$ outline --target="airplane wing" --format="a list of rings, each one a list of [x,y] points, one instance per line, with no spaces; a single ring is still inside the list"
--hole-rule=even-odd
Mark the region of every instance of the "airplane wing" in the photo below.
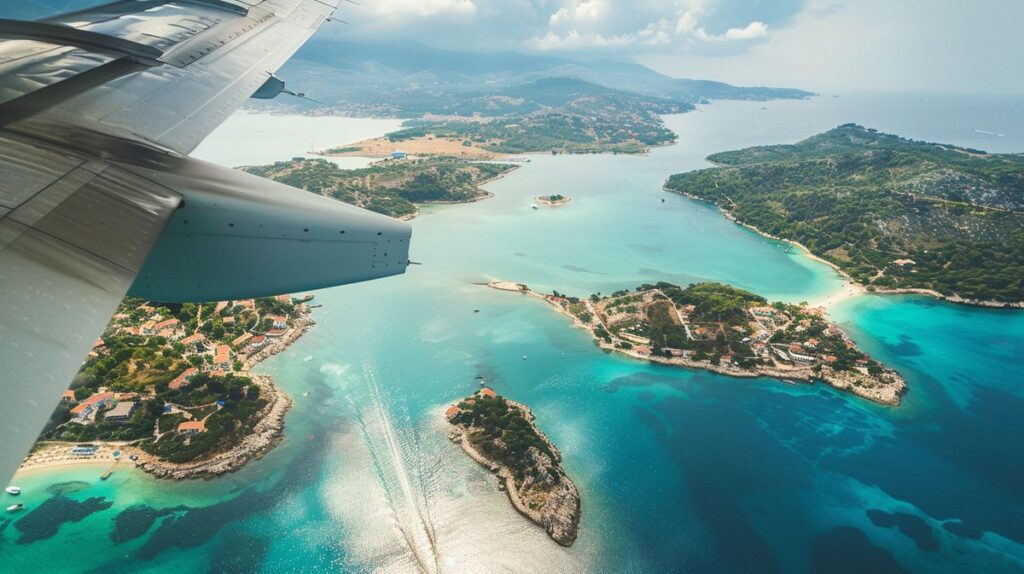
[[[0,482],[10,477],[37,436],[52,409],[126,292],[160,301],[203,301],[260,296],[336,285],[402,273],[408,261],[409,225],[290,187],[187,157],[200,141],[257,91],[333,12],[338,0],[124,0],[32,23],[0,20],[0,434]]]

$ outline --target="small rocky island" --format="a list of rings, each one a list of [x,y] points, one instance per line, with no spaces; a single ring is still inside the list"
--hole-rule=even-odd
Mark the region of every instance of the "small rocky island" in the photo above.
[[[561,466],[562,457],[559,451],[534,424],[534,415],[528,407],[500,396],[491,389],[483,388],[478,392],[447,409],[444,415],[454,428],[450,440],[459,444],[470,457],[499,476],[499,488],[505,490],[511,502],[518,512],[543,528],[554,541],[563,546],[572,546],[577,536],[582,504],[577,488]]]
[[[571,198],[560,194],[555,194],[551,195],[536,196],[534,200],[539,203],[551,207],[557,207],[565,205],[571,201]]]
[[[536,296],[573,318],[576,324],[589,332],[601,348],[657,363],[702,369],[737,377],[771,377],[786,381],[820,382],[881,404],[898,406],[908,387],[902,376],[869,357],[841,330],[827,320],[824,308],[778,302],[769,304],[762,296],[724,284],[707,282],[692,284],[685,288],[663,282],[642,285],[634,291],[621,290],[606,296],[595,294],[583,299],[558,293],[540,294],[519,283],[497,281],[487,284],[493,288]]]

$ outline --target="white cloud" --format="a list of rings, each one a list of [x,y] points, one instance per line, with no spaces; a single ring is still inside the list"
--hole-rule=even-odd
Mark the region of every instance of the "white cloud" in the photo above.
[[[555,12],[550,18],[550,25],[554,27],[577,24],[591,24],[600,21],[608,12],[608,6],[604,0],[586,0],[577,4],[572,8],[562,8]]]
[[[426,18],[445,15],[453,15],[472,16],[476,11],[476,6],[472,0],[388,0],[390,1],[368,3],[367,7],[379,17],[394,19],[400,19],[412,17]]]
[[[724,35],[728,39],[732,39],[741,40],[761,38],[767,36],[767,26],[763,23],[759,21],[753,21],[743,28],[729,28]]]
[[[606,48],[627,46],[634,43],[636,39],[634,35],[615,35],[607,36],[593,32],[581,33],[574,29],[563,35],[552,32],[548,32],[545,36],[532,38],[527,41],[527,45],[531,48],[542,51],[561,50],[574,50],[584,48]]]

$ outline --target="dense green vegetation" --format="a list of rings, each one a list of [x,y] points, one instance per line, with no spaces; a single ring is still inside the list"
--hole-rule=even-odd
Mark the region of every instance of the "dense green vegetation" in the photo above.
[[[486,456],[513,470],[518,481],[522,481],[526,473],[535,472],[534,461],[528,451],[533,448],[548,456],[553,462],[558,462],[558,458],[518,408],[511,408],[506,400],[501,396],[492,397],[477,395],[471,400],[466,400],[459,403],[460,412],[451,419],[452,424],[466,425],[472,429],[470,439],[475,447]]]
[[[724,166],[675,175],[666,182],[666,189],[712,202],[735,218],[766,233],[802,243],[815,254],[836,264],[860,283],[881,288],[923,288],[962,298],[1011,302],[1024,301],[1024,156],[989,154],[980,151],[904,139],[851,124],[847,124],[793,145],[766,146],[715,154],[708,159]]]
[[[404,129],[387,134],[388,140],[397,141],[430,136],[438,138],[461,139],[466,145],[473,144],[490,151],[501,153],[544,152],[579,153],[606,152],[637,153],[645,151],[651,146],[675,142],[676,135],[662,124],[659,114],[677,113],[693,109],[690,103],[666,99],[646,97],[567,78],[549,78],[510,90],[507,96],[488,98],[488,120],[413,120],[406,122]],[[461,116],[480,114],[475,108],[451,112]]]
[[[204,373],[196,376],[190,385],[177,392],[172,391],[161,397],[165,400],[184,407],[198,420],[205,420],[206,432],[190,436],[174,432],[161,436],[159,440],[147,440],[141,443],[143,450],[170,462],[179,463],[202,459],[216,452],[227,450],[239,442],[259,420],[258,415],[268,402],[260,397],[260,388],[246,377],[229,374],[224,377],[213,377]],[[184,418],[165,414],[162,418],[172,418],[174,422],[180,422]],[[223,408],[218,408],[216,401],[223,401]],[[164,432],[166,426],[161,424],[160,431]]]
[[[103,334],[102,342],[89,357],[70,385],[76,399],[60,401],[39,439],[73,442],[98,441],[135,441],[146,451],[172,462],[185,462],[203,458],[237,444],[258,420],[258,413],[268,404],[260,395],[260,388],[245,374],[228,371],[211,373],[215,345],[227,344],[244,333],[266,333],[272,326],[269,316],[297,317],[300,313],[293,303],[271,298],[252,299],[250,307],[237,301],[218,310],[216,303],[188,304],[158,304],[127,296]],[[112,393],[115,398],[107,398],[91,420],[80,420],[70,412],[74,406],[100,392]],[[106,414],[120,401],[138,402],[138,406],[127,421],[107,421]],[[142,325],[174,319],[179,322],[171,327],[173,337],[139,333]],[[188,419],[205,421],[207,432],[189,436],[175,432],[178,424]],[[209,370],[196,372],[187,385],[172,390],[168,384],[189,367]],[[201,343],[185,345],[180,340],[190,334],[202,334],[205,338]],[[171,414],[164,413],[167,404],[173,404],[179,412]],[[236,356],[232,361],[234,369],[241,368]]]
[[[346,170],[327,160],[297,158],[268,165],[243,168],[248,172],[282,182],[295,187],[330,197],[373,211],[396,217],[407,216],[416,213],[415,203],[471,201],[484,195],[479,186],[514,167],[506,164],[471,162],[454,158],[434,157],[425,159],[388,161],[378,162],[367,168]]]
[[[414,43],[318,43],[314,38],[286,66],[286,75],[300,82],[296,87],[319,101],[318,112],[326,108],[357,116],[421,117],[425,114],[494,116],[526,113],[540,106],[555,106],[561,94],[550,90],[552,85],[542,81],[570,79],[590,84],[605,92],[618,91],[641,97],[693,104],[713,99],[766,100],[776,98],[803,98],[812,94],[801,90],[734,86],[718,82],[672,78],[638,64],[600,59],[584,62],[567,60],[546,55],[529,55],[510,52],[457,52],[437,49]],[[251,103],[262,108],[301,110],[310,109],[316,104],[295,98],[279,98]],[[597,88],[579,88],[574,92],[581,95],[599,95]]]

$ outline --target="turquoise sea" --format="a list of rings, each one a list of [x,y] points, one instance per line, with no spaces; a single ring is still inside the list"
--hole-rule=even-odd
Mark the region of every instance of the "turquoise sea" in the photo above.
[[[708,153],[757,144],[793,142],[849,120],[907,136],[1006,152],[1024,152],[1024,98],[844,94],[796,102],[717,102],[667,120],[680,142],[643,156],[534,156],[530,163],[488,186],[494,198],[468,205],[429,207],[413,223],[413,259],[422,263],[401,277],[317,292],[319,324],[287,351],[260,366],[295,397],[282,444],[260,461],[217,480],[168,483],[122,469],[102,483],[98,466],[19,473],[26,511],[0,519],[0,571],[9,572],[874,572],[1024,572],[1024,312],[964,308],[913,296],[856,296],[833,309],[833,315],[867,351],[905,374],[911,389],[900,409],[881,407],[825,387],[733,378],[654,366],[599,351],[584,334],[538,301],[473,285],[495,277],[580,295],[657,281],[721,280],[789,301],[814,300],[838,291],[843,283],[828,267],[732,224],[710,207],[659,190],[670,173],[703,167]],[[514,512],[493,478],[446,440],[442,408],[475,389],[478,374],[501,393],[532,406],[541,427],[560,448],[584,499],[579,540],[566,550]],[[291,158],[317,146],[338,145],[394,128],[391,121],[333,119],[312,124],[305,118],[237,114],[196,152],[198,156],[233,165]],[[574,201],[559,209],[530,209],[532,196],[550,193],[569,195]]]

